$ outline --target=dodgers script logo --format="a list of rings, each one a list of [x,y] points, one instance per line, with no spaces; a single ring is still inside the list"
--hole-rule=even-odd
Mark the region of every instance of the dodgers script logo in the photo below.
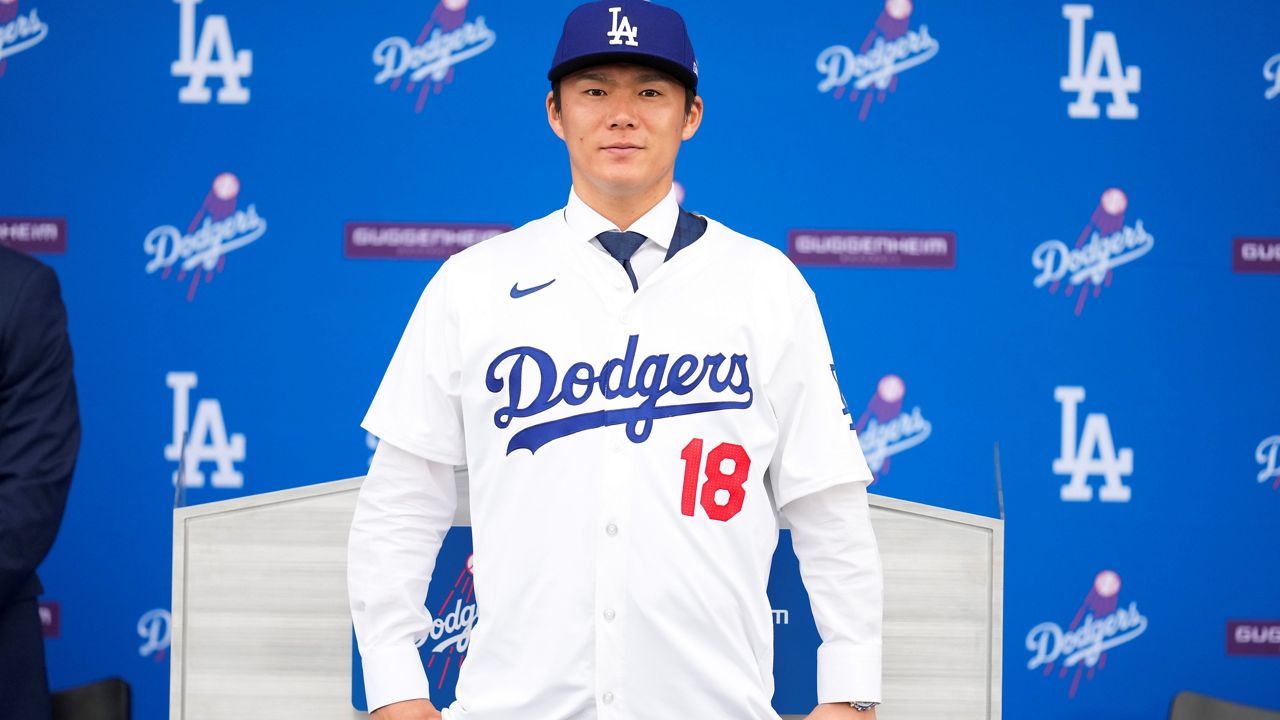
[[[1156,239],[1146,231],[1141,218],[1131,226],[1124,222],[1128,204],[1127,195],[1118,188],[1109,188],[1102,195],[1098,206],[1076,240],[1073,249],[1057,239],[1041,243],[1032,253],[1032,265],[1038,272],[1032,284],[1037,288],[1049,286],[1049,292],[1056,294],[1060,286],[1065,284],[1065,296],[1070,297],[1078,290],[1074,313],[1080,317],[1087,296],[1099,297],[1103,287],[1110,287],[1115,268],[1135,261],[1149,253]]]
[[[1108,416],[1101,413],[1088,413],[1077,444],[1077,408],[1085,398],[1084,387],[1063,386],[1055,388],[1054,398],[1061,404],[1061,441],[1060,456],[1052,461],[1052,470],[1055,474],[1069,477],[1069,482],[1061,487],[1060,496],[1063,501],[1089,502],[1093,497],[1093,490],[1086,480],[1091,476],[1101,476],[1105,482],[1097,494],[1101,502],[1129,502],[1131,498],[1131,487],[1124,484],[1122,478],[1133,474],[1133,452],[1131,448],[1116,449]]]
[[[139,619],[136,626],[137,634],[144,640],[139,649],[139,654],[143,657],[153,657],[156,663],[163,662],[171,643],[171,614],[168,609],[158,608],[146,612]]]
[[[0,77],[4,76],[7,66],[7,58],[34,47],[46,38],[49,27],[40,19],[37,9],[33,8],[25,14],[19,13],[19,0],[0,0]]]
[[[1257,482],[1261,484],[1273,479],[1272,490],[1280,490],[1280,463],[1278,459],[1280,455],[1280,435],[1274,435],[1264,439],[1258,446],[1255,452],[1255,460],[1263,466],[1257,476]]]
[[[221,404],[217,399],[205,398],[198,400],[194,420],[190,421],[190,391],[198,385],[198,374],[190,372],[171,372],[166,375],[166,385],[173,391],[173,433],[171,442],[163,448],[166,461],[179,463],[184,487],[204,487],[205,475],[200,469],[201,463],[212,462],[217,466],[210,479],[213,488],[241,488],[244,483],[243,474],[235,469],[235,463],[245,461],[245,435],[238,433],[228,435]],[[179,480],[179,471],[175,470],[173,477],[176,486]]]
[[[1118,597],[1121,586],[1120,576],[1112,570],[1104,570],[1096,576],[1093,586],[1066,629],[1053,622],[1042,622],[1029,631],[1026,638],[1026,649],[1033,654],[1027,665],[1028,670],[1043,668],[1043,676],[1050,677],[1059,663],[1058,677],[1064,678],[1074,670],[1068,692],[1069,699],[1076,697],[1082,677],[1092,680],[1097,672],[1106,668],[1108,652],[1141,636],[1148,627],[1148,619],[1139,611],[1136,601],[1121,608]]]
[[[931,424],[923,415],[920,407],[916,406],[904,414],[902,410],[906,384],[898,375],[885,375],[879,382],[876,391],[855,426],[860,445],[877,482],[890,471],[890,457],[923,443],[931,435]]]
[[[148,275],[161,271],[161,279],[168,279],[177,267],[176,280],[181,283],[190,272],[191,278],[186,300],[192,301],[201,282],[211,282],[215,273],[224,271],[226,255],[256,241],[266,232],[267,222],[257,214],[256,205],[250,204],[244,211],[237,208],[240,182],[233,173],[221,173],[214,180],[212,187],[184,233],[174,226],[166,225],[153,229],[144,239],[144,250],[151,257],[145,268]]]
[[[494,415],[495,426],[504,430],[517,418],[533,418],[562,404],[573,408],[588,401],[597,390],[607,400],[641,398],[639,405],[584,413],[527,425],[512,436],[506,454],[525,448],[532,453],[553,440],[585,430],[625,424],[627,437],[635,444],[647,440],[657,419],[751,406],[753,398],[745,355],[707,355],[700,359],[692,354],[681,355],[669,364],[670,354],[649,355],[636,363],[639,335],[630,335],[624,357],[609,359],[598,369],[588,362],[573,362],[561,377],[552,355],[536,347],[520,346],[501,353],[490,363],[486,375],[486,388],[495,395],[507,389],[508,404],[499,408]],[[738,400],[658,404],[667,395],[682,397],[705,387],[718,396],[728,393]],[[533,388],[533,397],[523,404],[524,388]]]
[[[186,104],[209,104],[212,95],[206,84],[208,77],[215,76],[221,78],[222,86],[216,95],[218,104],[247,104],[251,94],[240,82],[252,74],[252,52],[248,50],[236,50],[233,45],[226,15],[207,15],[202,26],[197,47],[195,34],[196,18],[195,6],[205,0],[172,0],[180,6],[179,59],[171,63],[171,75],[176,78],[187,77],[189,82],[179,90],[179,102]]]
[[[429,681],[435,676],[434,688],[439,689],[443,687],[451,669],[456,672],[465,660],[472,632],[477,620],[477,605],[474,600],[474,556],[469,554],[463,567],[442,604],[434,614],[431,628],[423,644],[430,649],[430,658],[426,659],[426,669]],[[443,662],[436,663],[443,658]]]
[[[1075,119],[1096,119],[1101,115],[1095,97],[1099,92],[1113,96],[1105,111],[1109,119],[1137,119],[1138,107],[1129,100],[1129,93],[1140,92],[1140,68],[1136,66],[1123,67],[1115,34],[1108,31],[1095,31],[1085,63],[1085,22],[1093,17],[1093,5],[1069,4],[1062,7],[1062,16],[1069,21],[1069,74],[1059,79],[1062,92],[1077,93],[1075,100],[1068,104],[1068,116]]]
[[[908,28],[913,9],[912,0],[885,0],[883,11],[856,53],[845,45],[834,45],[822,51],[815,66],[823,78],[818,85],[818,92],[833,91],[833,97],[839,101],[847,92],[849,102],[857,102],[863,96],[858,118],[865,122],[873,97],[882,104],[888,94],[896,91],[899,73],[931,60],[938,52],[939,44],[930,34],[927,26],[921,25],[915,31]]]
[[[1280,52],[1268,59],[1263,68],[1263,77],[1272,84],[1264,91],[1264,99],[1271,100],[1280,95]],[[0,62],[0,74],[2,74],[3,64]]]
[[[374,79],[375,84],[382,84],[390,80],[390,90],[399,91],[404,75],[408,74],[408,82],[403,85],[407,94],[417,93],[415,111],[421,114],[429,93],[439,94],[446,85],[453,82],[456,65],[489,50],[496,40],[496,34],[487,26],[484,16],[476,17],[474,21],[467,20],[468,0],[440,0],[414,42],[398,36],[389,37],[378,43],[373,52],[373,63],[381,68]]]

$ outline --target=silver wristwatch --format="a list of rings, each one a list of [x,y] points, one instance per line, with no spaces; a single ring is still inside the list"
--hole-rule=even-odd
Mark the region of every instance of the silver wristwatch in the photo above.
[[[859,712],[864,712],[874,708],[881,703],[876,702],[851,702],[849,705]]]

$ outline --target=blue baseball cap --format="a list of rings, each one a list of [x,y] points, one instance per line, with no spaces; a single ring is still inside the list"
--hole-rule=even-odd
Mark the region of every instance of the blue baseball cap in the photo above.
[[[554,83],[568,74],[590,66],[612,63],[632,63],[646,65],[671,74],[687,87],[696,89],[698,78],[697,63],[683,18],[672,9],[642,0],[606,0],[584,4],[574,9],[568,16],[547,77]]]

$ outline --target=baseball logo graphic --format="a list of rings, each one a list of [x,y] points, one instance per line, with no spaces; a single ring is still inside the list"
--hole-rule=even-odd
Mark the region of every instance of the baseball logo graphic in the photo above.
[[[439,94],[454,81],[456,66],[489,50],[496,41],[496,35],[487,25],[483,15],[468,21],[467,12],[470,0],[440,0],[413,42],[403,37],[395,36],[382,40],[373,50],[373,63],[380,68],[373,81],[379,85],[386,83],[392,92],[403,90],[406,94],[416,95],[415,112],[422,113],[429,96]]]
[[[855,425],[860,444],[869,466],[875,477],[873,483],[878,482],[890,471],[891,457],[918,445],[928,438],[932,430],[931,423],[924,417],[920,407],[916,406],[904,414],[903,403],[906,390],[904,379],[895,374],[890,374],[883,377],[877,384],[876,392]]]
[[[859,121],[867,120],[872,102],[884,103],[888,95],[897,91],[899,74],[933,59],[941,46],[930,34],[927,26],[921,25],[913,31],[908,25],[915,8],[910,0],[886,0],[882,12],[856,52],[844,45],[833,45],[822,51],[817,58],[816,68],[823,77],[817,88],[820,93],[832,92],[832,98],[859,104]]]
[[[1129,208],[1129,198],[1121,188],[1111,187],[1103,192],[1093,213],[1072,247],[1059,240],[1050,240],[1040,244],[1032,253],[1032,265],[1039,272],[1033,281],[1033,286],[1039,288],[1047,286],[1050,293],[1055,295],[1062,286],[1066,297],[1075,297],[1074,315],[1081,316],[1087,297],[1100,297],[1103,288],[1111,286],[1115,269],[1145,256],[1154,246],[1155,238],[1147,232],[1140,218],[1132,226],[1126,225],[1126,214]]]

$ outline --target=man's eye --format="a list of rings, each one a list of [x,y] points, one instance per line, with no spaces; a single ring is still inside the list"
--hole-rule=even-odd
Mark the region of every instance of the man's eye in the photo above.
[[[585,94],[595,97],[601,97],[605,95],[605,93],[602,89],[594,88],[590,88],[585,91]]]
[[[641,95],[645,97],[657,97],[662,96],[660,92],[654,89],[646,89],[641,91]]]

